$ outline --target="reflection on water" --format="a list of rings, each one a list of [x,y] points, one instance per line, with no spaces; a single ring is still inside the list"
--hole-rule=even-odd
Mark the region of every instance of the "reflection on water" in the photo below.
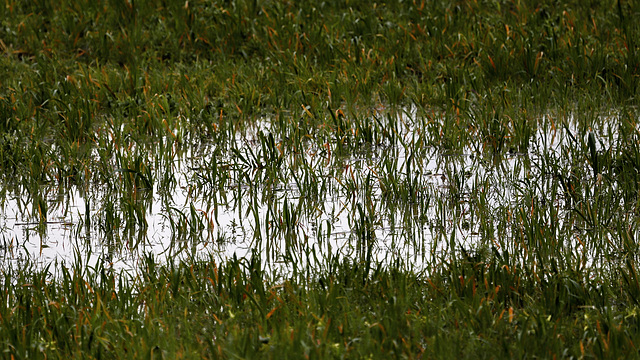
[[[356,152],[340,153],[338,145],[310,143],[306,148],[288,152],[282,150],[282,139],[270,134],[270,122],[264,121],[229,145],[199,144],[155,161],[153,153],[131,159],[117,158],[114,167],[114,185],[41,187],[36,190],[17,187],[4,190],[0,208],[0,246],[3,266],[19,266],[26,257],[44,265],[54,261],[71,263],[79,256],[89,267],[100,261],[121,271],[135,269],[143,254],[150,253],[165,261],[211,253],[221,261],[231,256],[245,257],[257,252],[272,271],[291,271],[294,267],[320,266],[333,256],[344,256],[356,260],[399,261],[418,270],[453,246],[471,250],[480,241],[501,248],[518,228],[518,211],[523,208],[523,201],[549,201],[558,211],[547,221],[556,221],[557,236],[575,231],[576,223],[566,221],[567,199],[563,194],[550,194],[551,182],[568,173],[557,167],[568,166],[575,157],[578,130],[570,126],[541,130],[533,136],[527,153],[510,152],[498,156],[485,149],[473,148],[443,152],[424,142],[418,122],[405,113],[394,126],[396,141],[373,146],[360,146]],[[598,153],[605,151],[612,139],[612,131],[604,129],[595,146]]]

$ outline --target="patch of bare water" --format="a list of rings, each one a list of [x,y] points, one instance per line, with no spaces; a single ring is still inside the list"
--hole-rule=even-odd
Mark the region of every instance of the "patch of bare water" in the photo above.
[[[498,237],[500,229],[483,233],[485,218],[479,217],[477,207],[482,206],[496,214],[508,213],[521,194],[518,184],[541,177],[535,164],[550,156],[562,159],[564,153],[575,148],[577,129],[568,120],[565,127],[540,128],[533,138],[530,152],[526,154],[512,153],[497,161],[470,148],[448,154],[428,148],[422,156],[414,155],[415,145],[414,112],[408,111],[398,122],[400,143],[337,159],[311,147],[302,155],[313,176],[306,181],[322,190],[315,199],[311,199],[296,177],[303,177],[306,173],[297,170],[297,176],[287,176],[288,182],[265,185],[250,182],[260,170],[255,167],[237,168],[233,171],[248,175],[226,182],[223,195],[218,189],[206,191],[207,178],[199,173],[216,161],[222,172],[235,167],[228,154],[218,160],[212,146],[189,150],[172,164],[173,187],[166,189],[156,181],[144,207],[144,213],[135,215],[143,225],[131,226],[125,235],[120,231],[125,225],[117,225],[115,232],[105,230],[104,219],[110,211],[118,215],[119,207],[109,208],[109,196],[98,190],[82,191],[74,187],[63,189],[52,188],[45,190],[48,207],[47,222],[38,222],[37,209],[19,190],[8,192],[0,204],[0,245],[3,266],[19,267],[26,258],[44,265],[55,261],[72,263],[79,258],[90,267],[102,262],[118,270],[131,271],[136,269],[143,254],[150,253],[164,261],[210,254],[221,262],[233,256],[248,257],[256,253],[272,271],[286,272],[295,267],[326,263],[326,259],[335,256],[384,262],[400,261],[419,271],[452,246],[450,239],[455,239],[455,246],[471,249],[482,237]],[[249,134],[236,139],[240,149],[259,150],[258,131],[269,133],[269,121],[263,121]],[[395,183],[421,195],[404,202],[388,187]],[[595,129],[604,136],[598,136],[597,151],[604,151],[613,139],[612,129]],[[293,158],[286,158],[281,166],[286,169],[294,169]],[[124,223],[122,215],[113,221]]]

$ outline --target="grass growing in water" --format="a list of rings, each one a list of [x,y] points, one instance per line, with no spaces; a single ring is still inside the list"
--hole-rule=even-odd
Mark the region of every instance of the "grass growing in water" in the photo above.
[[[490,264],[463,256],[451,264],[433,264],[432,273],[416,274],[394,266],[374,268],[368,275],[364,266],[335,259],[328,262],[322,276],[312,280],[301,277],[275,280],[262,272],[259,258],[231,259],[221,266],[210,260],[159,266],[148,256],[137,275],[116,274],[105,268],[83,269],[79,262],[71,269],[55,264],[59,272],[54,283],[47,272],[29,266],[22,270],[9,270],[4,273],[3,301],[13,305],[3,309],[2,346],[15,357],[50,356],[66,353],[90,357],[146,357],[152,355],[168,357],[303,357],[381,357],[395,356],[452,358],[457,356],[510,357],[594,354],[598,356],[627,357],[636,354],[631,344],[638,341],[637,307],[611,306],[611,302],[632,300],[616,292],[616,286],[587,279],[579,282],[565,273],[541,282],[529,273],[503,264],[508,260],[496,255]]]
[[[0,166],[2,205],[16,197],[19,211],[44,237],[56,209],[70,204],[54,197],[75,188],[89,199],[82,224],[90,235],[71,239],[92,249],[91,237],[123,253],[144,250],[149,210],[158,201],[171,230],[171,253],[190,253],[181,261],[156,263],[155,255],[142,256],[137,271],[117,275],[107,262],[88,267],[79,257],[73,264],[55,262],[42,268],[27,258],[21,268],[10,255],[21,246],[3,236],[2,250],[9,254],[3,268],[0,338],[7,357],[138,357],[156,355],[171,357],[485,357],[561,356],[636,357],[638,338],[638,156],[637,117],[639,8],[634,2],[610,1],[590,4],[542,2],[396,2],[392,3],[182,2],[6,2],[1,11]],[[236,215],[256,250],[251,257],[222,261],[195,255],[215,242],[228,242],[212,233],[226,208]],[[334,230],[341,214],[347,214],[349,232],[337,250]],[[171,197],[184,189],[189,203],[181,209]],[[288,262],[288,272],[267,271],[273,262]],[[193,170],[180,180],[185,167]]]

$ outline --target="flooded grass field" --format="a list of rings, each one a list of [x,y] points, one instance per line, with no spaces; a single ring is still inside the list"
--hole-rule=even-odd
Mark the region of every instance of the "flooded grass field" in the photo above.
[[[146,175],[135,169],[112,166],[113,174],[128,174],[134,183],[138,178],[144,185],[127,191],[141,197],[133,202],[113,202],[117,195],[100,186],[84,189],[77,186],[41,186],[46,213],[23,188],[9,191],[3,200],[3,245],[6,264],[16,266],[27,259],[45,265],[55,261],[71,263],[79,257],[93,267],[97,263],[123,271],[135,271],[143,253],[164,261],[185,255],[211,257],[223,261],[235,255],[241,257],[260,256],[269,268],[287,273],[294,266],[316,269],[333,256],[367,261],[367,257],[385,265],[396,262],[419,273],[457,247],[466,251],[507,246],[500,239],[515,236],[507,231],[513,226],[493,214],[518,214],[524,198],[550,202],[556,213],[549,220],[558,224],[559,234],[575,246],[579,237],[590,235],[577,229],[593,226],[582,209],[571,206],[571,175],[561,170],[582,162],[586,188],[596,191],[605,186],[619,186],[615,172],[589,174],[590,146],[594,147],[596,156],[608,156],[614,150],[617,130],[605,129],[597,140],[591,131],[584,139],[576,139],[577,129],[541,130],[533,134],[527,154],[513,150],[499,157],[468,146],[448,153],[424,144],[418,129],[422,126],[415,111],[402,111],[387,119],[390,123],[381,131],[395,131],[398,140],[364,145],[354,154],[335,154],[330,148],[311,144],[297,153],[285,153],[282,149],[283,139],[275,139],[267,121],[237,137],[230,149],[224,151],[215,144],[203,144],[170,154],[166,161],[153,163],[153,158],[145,158]],[[581,260],[593,263],[594,258],[584,248]],[[632,200],[621,194],[617,202]],[[370,120],[379,122],[379,112]],[[540,184],[532,188],[522,184]],[[152,179],[163,179],[154,185]]]
[[[638,115],[640,8],[633,2],[472,1],[295,3],[282,1],[200,1],[6,2],[0,5],[0,297],[0,349],[6,358],[399,358],[636,358],[640,341],[639,218],[640,162]]]

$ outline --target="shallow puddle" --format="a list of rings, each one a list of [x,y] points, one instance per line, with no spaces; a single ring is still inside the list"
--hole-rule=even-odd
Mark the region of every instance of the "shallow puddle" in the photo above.
[[[270,271],[287,273],[297,267],[321,266],[334,256],[351,258],[355,261],[399,262],[417,272],[436,259],[442,259],[452,246],[471,251],[480,240],[499,249],[504,238],[513,236],[519,220],[514,220],[526,194],[531,192],[535,198],[546,199],[547,181],[554,181],[543,163],[551,161],[555,167],[569,166],[569,152],[577,150],[577,130],[569,125],[535,133],[528,154],[513,152],[498,157],[471,147],[447,153],[419,143],[411,113],[401,117],[395,127],[400,137],[398,143],[362,147],[360,153],[338,154],[334,143],[325,148],[311,145],[298,153],[277,152],[283,140],[269,134],[270,124],[264,121],[236,141],[233,151],[221,151],[216,144],[194,146],[172,159],[173,164],[153,169],[153,189],[142,190],[133,185],[131,197],[117,195],[117,191],[105,191],[98,186],[83,189],[73,186],[59,188],[43,186],[40,190],[46,200],[46,223],[38,213],[44,207],[31,201],[25,189],[8,189],[0,202],[0,243],[4,266],[19,266],[27,258],[44,265],[54,261],[72,263],[78,259],[89,266],[101,263],[119,270],[134,271],[143,254],[153,254],[160,262],[212,254],[221,261],[233,256],[248,257],[257,253]],[[573,227],[573,223],[563,223],[569,208],[559,193],[553,201],[557,210],[558,228]],[[604,129],[596,144],[596,152],[604,152],[613,138],[612,131]]]

